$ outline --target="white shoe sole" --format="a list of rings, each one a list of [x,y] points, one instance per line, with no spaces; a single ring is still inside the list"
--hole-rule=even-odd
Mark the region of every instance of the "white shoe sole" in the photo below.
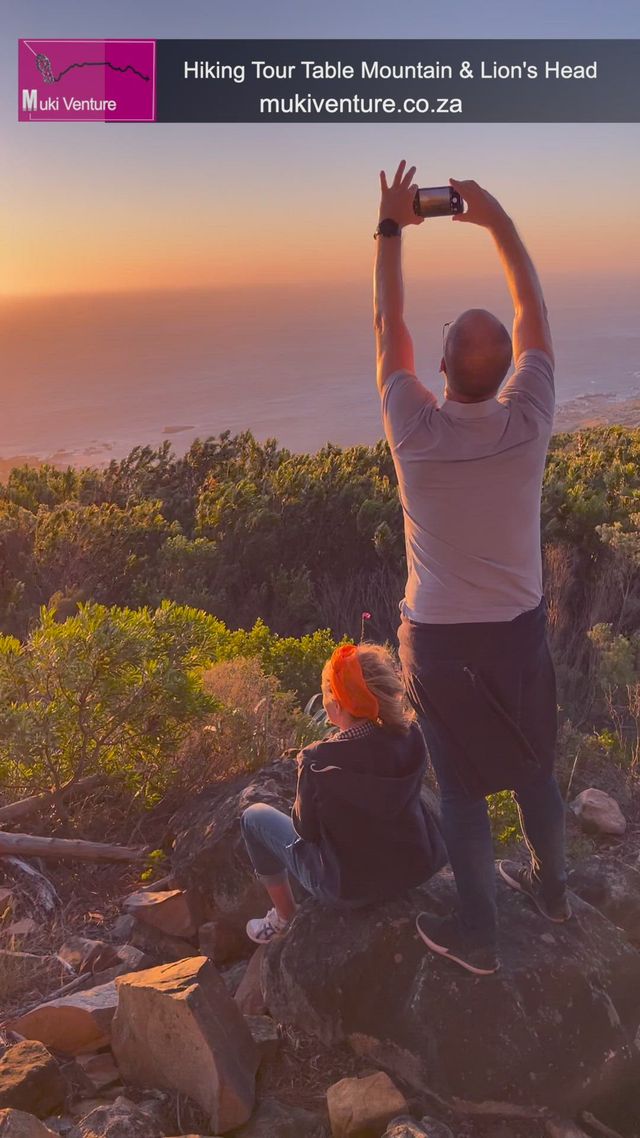
[[[275,940],[279,939],[281,937],[288,931],[289,925],[286,925],[284,929],[274,933],[270,937],[265,938],[254,935],[246,928],[246,936],[254,943],[260,945],[268,944]]]
[[[540,904],[534,894],[523,888],[517,880],[511,877],[503,867],[503,862],[499,861],[498,866],[499,872],[504,881],[513,889],[521,894],[531,900],[538,912],[550,922],[558,924],[563,924],[570,920],[573,914],[570,911],[567,917],[559,918],[552,917]]]
[[[430,950],[442,957],[446,958],[454,962],[472,974],[482,976],[495,974],[501,965],[497,964],[495,968],[489,969],[482,969],[475,966],[459,957],[454,954],[444,946],[438,944],[432,940],[423,932],[418,923],[419,917],[416,920],[416,928],[420,937]]]

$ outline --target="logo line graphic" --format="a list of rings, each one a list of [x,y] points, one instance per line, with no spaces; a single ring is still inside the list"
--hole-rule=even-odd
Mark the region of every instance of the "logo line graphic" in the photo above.
[[[70,64],[65,68],[56,76],[53,73],[51,61],[45,54],[41,53],[36,55],[36,64],[43,77],[44,82],[50,84],[59,82],[61,78],[74,68],[79,68],[95,66],[103,66],[122,73],[129,71],[138,76],[145,81],[149,81],[150,76],[145,75],[129,64],[123,67],[119,67],[109,61],[95,61],[75,62]]]

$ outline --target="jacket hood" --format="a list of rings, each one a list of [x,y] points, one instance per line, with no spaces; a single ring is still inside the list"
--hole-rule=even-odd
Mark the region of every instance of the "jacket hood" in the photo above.
[[[314,785],[322,798],[329,796],[381,821],[395,819],[419,795],[426,764],[426,754],[423,736],[417,724],[412,724],[407,734],[392,735],[379,729],[366,738],[367,758],[361,758],[364,739],[320,742],[305,749],[305,766],[312,775]]]

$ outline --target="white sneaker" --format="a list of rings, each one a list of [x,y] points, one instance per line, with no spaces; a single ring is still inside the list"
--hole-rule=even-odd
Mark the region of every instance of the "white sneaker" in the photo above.
[[[257,944],[263,944],[268,943],[275,937],[283,933],[288,927],[289,921],[285,920],[279,916],[275,908],[271,908],[263,918],[258,918],[250,920],[246,926],[246,931],[249,938]]]

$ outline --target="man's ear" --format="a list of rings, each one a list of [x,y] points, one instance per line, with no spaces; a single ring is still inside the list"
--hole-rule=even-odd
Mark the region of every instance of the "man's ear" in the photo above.
[[[443,355],[441,359],[440,365],[439,372],[444,374],[446,377],[446,363]]]

